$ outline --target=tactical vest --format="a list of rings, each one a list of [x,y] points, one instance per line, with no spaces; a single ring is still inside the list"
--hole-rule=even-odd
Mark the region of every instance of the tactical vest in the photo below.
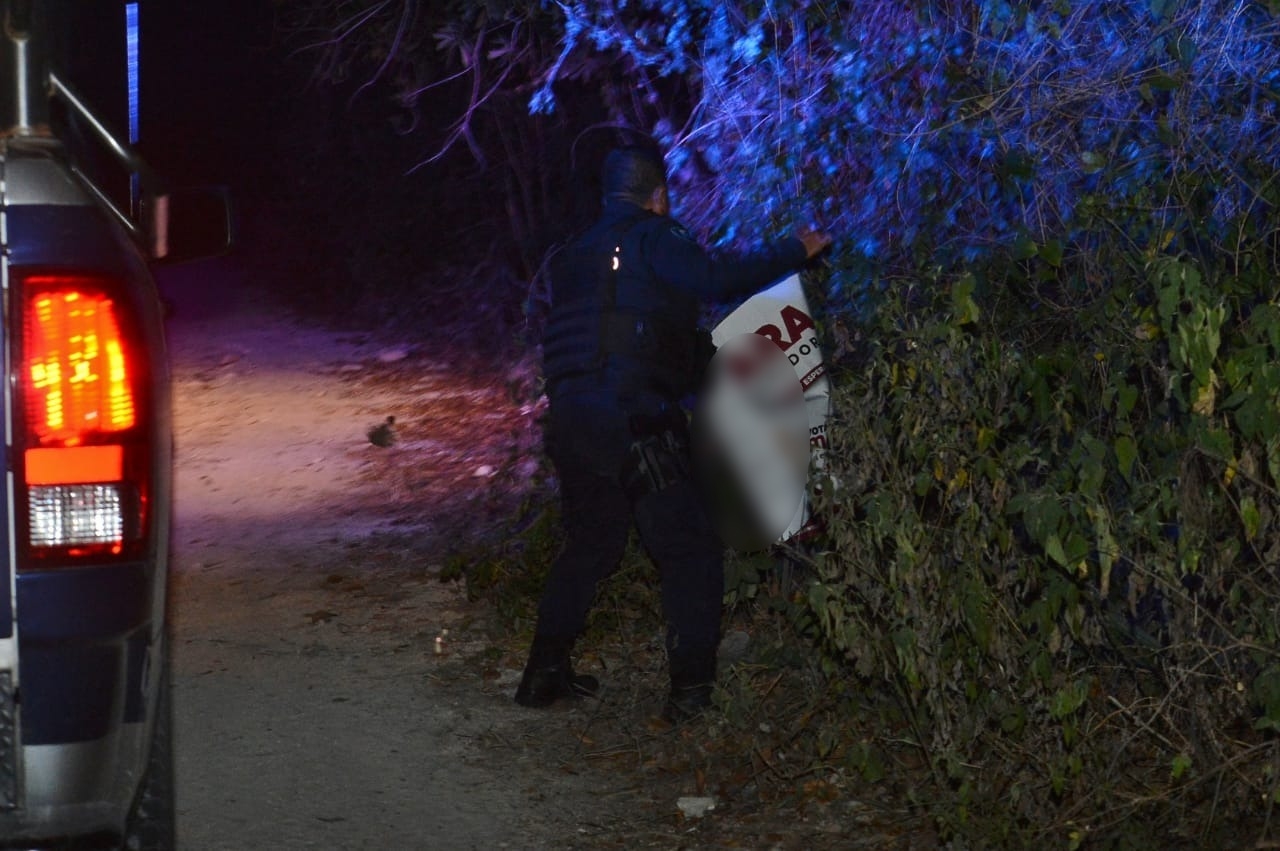
[[[590,234],[569,247],[553,278],[553,305],[543,342],[543,366],[549,394],[553,396],[566,379],[593,376],[603,385],[616,381],[621,392],[648,390],[677,397],[693,389],[696,301],[685,303],[659,290],[639,249],[637,226],[653,216],[645,214],[623,219],[595,238]]]

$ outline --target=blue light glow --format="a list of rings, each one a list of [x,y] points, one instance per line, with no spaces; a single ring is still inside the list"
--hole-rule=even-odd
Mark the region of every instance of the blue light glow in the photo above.
[[[126,46],[128,113],[128,136],[130,144],[136,144],[139,137],[139,49],[138,4],[134,1],[125,6],[126,26]]]

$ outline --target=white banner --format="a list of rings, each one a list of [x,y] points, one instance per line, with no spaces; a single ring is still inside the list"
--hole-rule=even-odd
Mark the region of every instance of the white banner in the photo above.
[[[748,299],[712,331],[713,342],[722,350],[736,337],[746,334],[758,335],[773,343],[790,364],[801,389],[808,422],[809,469],[820,469],[827,446],[826,425],[830,410],[830,386],[818,341],[816,330],[798,274],[793,274]],[[742,423],[731,426],[722,415],[710,417],[707,427],[724,446],[726,455],[756,516],[766,518],[778,516],[778,498],[793,499],[791,487],[784,488],[785,494],[777,493],[781,479],[769,471],[776,466],[761,461],[758,439],[749,445],[744,442]],[[806,488],[801,488],[791,519],[776,540],[786,540],[804,530],[810,518]],[[789,444],[789,439],[776,442],[778,446]],[[739,407],[734,416],[743,417]]]

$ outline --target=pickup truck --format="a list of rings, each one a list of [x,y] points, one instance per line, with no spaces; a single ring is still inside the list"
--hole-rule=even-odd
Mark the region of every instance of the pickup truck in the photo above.
[[[66,33],[68,3],[61,0],[0,0],[0,287],[3,299],[0,356],[5,372],[0,398],[4,484],[0,491],[0,847],[171,849],[175,846],[166,610],[171,484],[172,425],[162,306],[147,265],[157,259],[186,259],[225,248],[229,235],[225,202],[195,204],[216,214],[183,218],[185,195],[167,192],[130,145],[98,118],[60,72],[59,59],[82,33]],[[122,21],[136,26],[137,4],[120,3]],[[94,176],[104,165],[115,168],[114,183]]]

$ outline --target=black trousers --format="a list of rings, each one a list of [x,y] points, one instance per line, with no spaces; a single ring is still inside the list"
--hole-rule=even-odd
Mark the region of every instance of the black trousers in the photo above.
[[[684,479],[633,499],[623,489],[618,473],[626,459],[626,449],[634,435],[623,435],[626,418],[586,405],[554,405],[548,450],[560,479],[565,548],[553,565],[538,610],[537,635],[572,638],[583,631],[598,584],[618,569],[633,523],[647,552],[659,571],[662,605],[667,627],[667,648],[674,665],[681,659],[701,668],[703,661],[712,665],[719,640],[724,578],[724,545],[709,520],[692,480]]]

